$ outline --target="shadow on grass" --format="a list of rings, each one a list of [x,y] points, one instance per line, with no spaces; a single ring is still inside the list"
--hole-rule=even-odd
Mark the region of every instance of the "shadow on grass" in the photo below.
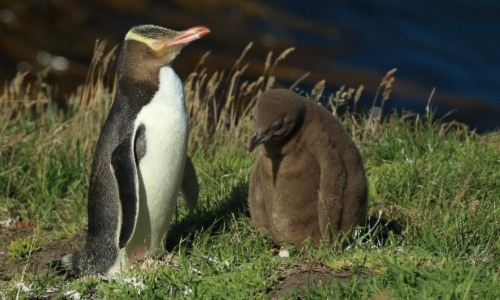
[[[189,250],[191,247],[195,233],[210,228],[210,235],[216,235],[224,225],[234,217],[237,218],[240,216],[250,216],[247,203],[248,193],[248,183],[240,183],[233,188],[231,194],[226,199],[222,200],[208,208],[199,206],[195,211],[184,218],[173,222],[167,235],[165,249],[170,252],[176,248],[182,240],[182,244]],[[214,201],[210,199],[206,201]]]
[[[170,252],[177,248],[181,241],[187,251],[191,248],[195,234],[205,230],[210,231],[209,234],[214,235],[218,234],[223,226],[234,218],[238,218],[242,216],[250,217],[248,206],[248,182],[240,183],[233,188],[229,196],[215,204],[207,203],[207,206],[199,207],[194,212],[179,220],[173,222],[167,235],[164,249]],[[357,235],[364,243],[371,239],[375,245],[382,246],[389,240],[390,232],[395,235],[400,235],[404,232],[404,227],[396,221],[374,216],[370,216],[365,225]],[[211,198],[206,201],[210,202]],[[269,242],[273,243],[271,239]]]

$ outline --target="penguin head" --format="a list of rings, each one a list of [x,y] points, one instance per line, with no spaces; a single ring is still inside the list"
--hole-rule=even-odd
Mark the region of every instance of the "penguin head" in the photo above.
[[[133,71],[142,70],[157,70],[163,66],[171,64],[174,59],[187,44],[204,36],[211,31],[207,28],[202,26],[198,26],[182,31],[176,31],[153,25],[142,25],[131,28],[126,35],[119,58],[118,67],[130,71],[131,68]],[[134,72],[140,75],[141,72]]]
[[[261,144],[267,144],[279,147],[285,144],[294,134],[301,125],[304,119],[306,110],[306,106],[301,97],[292,91],[285,89],[272,89],[263,93],[257,98],[255,111],[254,124],[254,133],[248,147],[248,152],[252,151]]]

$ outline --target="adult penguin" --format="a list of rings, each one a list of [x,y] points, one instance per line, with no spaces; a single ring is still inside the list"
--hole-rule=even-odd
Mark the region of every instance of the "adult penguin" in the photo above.
[[[73,276],[78,276],[102,273],[110,274],[120,270],[128,263],[142,259],[147,254],[154,255],[161,245],[175,211],[177,197],[181,189],[190,210],[194,207],[198,198],[198,184],[193,165],[187,154],[187,144],[189,127],[182,82],[174,71],[171,64],[183,47],[209,33],[209,29],[199,26],[180,32],[152,25],[134,26],[127,34],[119,55],[117,70],[117,86],[115,99],[100,135],[94,154],[88,194],[88,228],[85,246],[80,250],[65,256],[56,265],[61,272]]]

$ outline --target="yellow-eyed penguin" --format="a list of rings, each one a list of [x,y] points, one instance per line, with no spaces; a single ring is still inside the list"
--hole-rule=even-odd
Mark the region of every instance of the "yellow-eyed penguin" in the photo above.
[[[331,241],[340,232],[347,232],[357,225],[364,225],[367,211],[367,183],[361,156],[355,144],[337,119],[322,106],[289,90],[283,89],[267,90],[259,96],[256,103],[254,125],[255,131],[248,148],[249,153],[262,143],[261,153],[257,154],[249,182],[249,207],[254,226],[263,228],[275,242],[286,242],[298,245],[310,237],[314,246],[321,240]]]
[[[172,62],[186,44],[209,33],[209,29],[199,26],[180,32],[152,25],[145,25],[132,28],[127,34],[120,51],[117,68],[117,86],[115,99],[100,135],[94,154],[88,194],[88,229],[85,247],[80,250],[65,256],[56,265],[64,273],[74,276],[103,273],[111,274],[123,268],[126,261],[136,261],[148,254],[155,255],[167,231],[175,210],[177,198],[181,190],[189,208],[194,208],[198,198],[198,184],[193,165],[187,154],[187,143],[189,127],[184,97],[183,84],[172,68]]]

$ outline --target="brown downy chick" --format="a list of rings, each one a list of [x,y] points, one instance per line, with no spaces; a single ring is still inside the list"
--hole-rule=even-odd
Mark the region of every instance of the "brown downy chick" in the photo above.
[[[367,207],[367,183],[361,156],[354,143],[339,121],[323,107],[289,90],[275,89],[264,92],[257,100],[255,114],[255,131],[248,148],[249,153],[262,143],[261,151],[257,156],[250,179],[249,188],[249,201],[250,211],[254,226],[264,228],[275,242],[287,242],[299,244],[310,237],[315,245],[322,239],[329,241],[341,232],[348,232],[354,227],[365,223]]]

